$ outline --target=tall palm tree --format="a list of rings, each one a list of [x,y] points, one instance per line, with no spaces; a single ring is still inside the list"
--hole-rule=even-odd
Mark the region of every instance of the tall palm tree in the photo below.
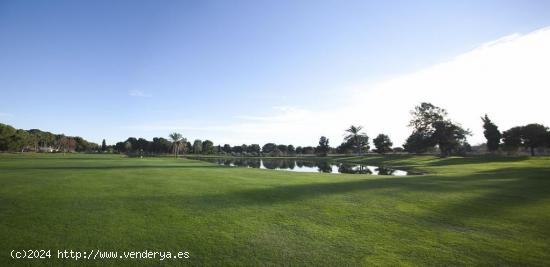
[[[182,140],[182,135],[179,133],[174,132],[174,133],[169,134],[169,136],[172,141],[174,149],[174,154],[175,158],[177,158],[179,151],[179,146]]]
[[[359,154],[360,156],[362,153],[362,147],[361,140],[366,134],[360,131],[364,128],[361,126],[356,126],[352,125],[347,129],[345,130],[348,134],[343,138],[347,141],[351,140],[354,145],[358,148]]]

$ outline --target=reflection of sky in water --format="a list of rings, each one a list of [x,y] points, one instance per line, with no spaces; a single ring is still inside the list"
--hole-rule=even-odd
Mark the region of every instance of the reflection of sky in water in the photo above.
[[[408,174],[406,171],[383,167],[364,165],[341,163],[329,163],[326,161],[304,160],[276,159],[235,159],[213,158],[198,158],[198,159],[214,163],[225,166],[234,167],[241,167],[267,169],[287,171],[309,173],[316,173],[320,172],[337,174],[344,173],[375,175],[383,175],[404,176]]]

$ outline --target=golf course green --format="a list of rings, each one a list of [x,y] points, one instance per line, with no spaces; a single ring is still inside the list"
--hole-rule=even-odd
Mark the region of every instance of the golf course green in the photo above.
[[[459,265],[498,266],[550,266],[550,157],[448,157],[398,155],[330,158],[334,161],[390,166],[416,171],[424,174],[399,177],[343,174],[302,173],[246,168],[225,167],[196,160],[167,158],[130,158],[118,155],[68,154],[0,154],[0,266],[40,264],[54,266],[179,266],[184,265],[233,266],[342,266],[395,265],[430,266]],[[188,258],[142,259],[119,258],[115,259],[59,259],[58,250],[89,252],[94,251],[141,252],[145,251],[188,252]],[[52,257],[44,259],[13,258],[10,253],[25,250],[50,250]]]

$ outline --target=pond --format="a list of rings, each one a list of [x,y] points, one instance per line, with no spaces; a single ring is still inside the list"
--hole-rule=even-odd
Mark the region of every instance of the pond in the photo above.
[[[334,163],[322,160],[283,159],[267,159],[245,158],[207,158],[201,157],[199,158],[191,158],[213,163],[224,166],[233,167],[238,167],[255,168],[299,172],[318,172],[340,174],[338,173],[356,174],[385,175],[402,176],[409,175],[407,171],[384,167],[385,166],[375,166],[346,163]]]

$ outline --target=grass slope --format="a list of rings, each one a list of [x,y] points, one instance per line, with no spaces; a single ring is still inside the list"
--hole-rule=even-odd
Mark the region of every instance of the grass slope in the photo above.
[[[33,264],[114,266],[229,265],[247,266],[274,265],[352,266],[357,265],[496,265],[546,266],[550,264],[550,157],[488,158],[481,157],[440,159],[428,156],[360,157],[339,158],[334,160],[398,166],[423,171],[426,175],[402,177],[386,177],[285,172],[269,170],[219,167],[208,163],[184,159],[154,158],[142,159],[103,155],[34,155],[0,154],[0,266]],[[8,257],[12,249],[45,249],[139,251],[147,250],[170,251],[190,251],[190,260],[149,260],[137,259],[115,260],[56,260],[56,255],[49,260],[14,260]]]

